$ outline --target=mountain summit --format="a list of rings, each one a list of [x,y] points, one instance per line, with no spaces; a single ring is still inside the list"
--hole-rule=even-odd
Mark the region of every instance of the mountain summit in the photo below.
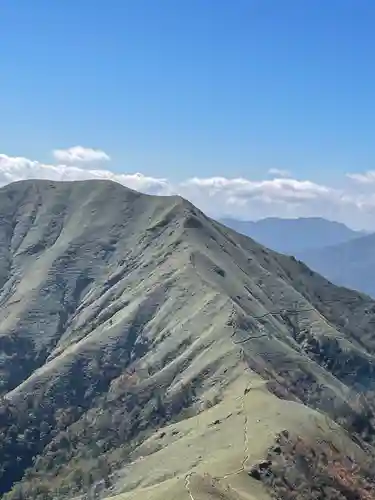
[[[294,259],[277,254],[210,219],[182,198],[146,196],[107,181],[62,182],[26,181],[0,188],[0,492],[5,500],[82,498],[87,499],[114,497],[120,500],[212,500],[260,500],[301,498],[368,499],[375,496],[373,463],[374,353],[375,302],[368,297],[333,285]]]

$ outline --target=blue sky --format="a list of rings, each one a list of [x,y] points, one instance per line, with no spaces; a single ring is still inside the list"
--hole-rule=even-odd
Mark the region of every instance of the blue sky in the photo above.
[[[269,168],[287,170],[296,178],[339,187],[347,184],[346,173],[358,173],[375,170],[375,148],[373,118],[375,114],[375,67],[372,62],[375,49],[375,2],[368,0],[184,0],[63,0],[1,0],[0,5],[0,47],[1,81],[0,104],[0,153],[47,162],[52,161],[51,150],[79,145],[103,149],[112,157],[110,170],[119,173],[141,172],[147,176],[167,178],[175,183],[191,177],[241,177],[258,181],[266,178]]]

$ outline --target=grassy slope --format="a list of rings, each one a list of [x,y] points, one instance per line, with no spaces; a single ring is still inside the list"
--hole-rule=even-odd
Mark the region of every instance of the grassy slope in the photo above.
[[[210,220],[185,201],[178,198],[147,197],[107,182],[62,183],[27,182],[12,185],[0,191],[0,235],[2,288],[0,298],[0,340],[5,343],[0,363],[4,396],[21,412],[31,403],[33,422],[45,419],[43,429],[36,428],[38,439],[27,443],[40,459],[23,465],[32,467],[21,488],[28,488],[28,497],[16,489],[8,498],[38,498],[35,487],[38,482],[61,493],[70,483],[72,470],[91,466],[100,454],[114,461],[119,471],[111,474],[112,493],[124,498],[191,498],[201,500],[220,497],[222,488],[227,499],[267,498],[268,492],[245,472],[247,467],[264,456],[279,432],[285,429],[310,436],[312,440],[337,440],[336,446],[363,461],[364,457],[342,429],[332,430],[328,419],[310,408],[318,408],[335,418],[342,413],[351,414],[353,388],[371,386],[374,341],[372,336],[373,304],[367,297],[335,287],[294,260],[278,255]],[[17,416],[18,433],[26,440],[31,423]],[[277,391],[286,391],[292,402],[275,397],[267,380],[276,381]],[[266,314],[297,306],[300,314]],[[332,366],[326,363],[333,351],[344,362]],[[161,410],[154,411],[155,394],[168,414],[161,419]],[[69,441],[69,452],[63,447],[64,439]],[[348,362],[355,374],[347,374]],[[8,432],[13,419],[3,427]],[[17,444],[22,454],[26,444]],[[247,385],[253,388],[244,396]],[[12,468],[5,470],[9,478]]]
[[[268,498],[269,493],[247,474],[250,465],[264,458],[278,433],[287,428],[296,435],[308,436],[314,442],[318,443],[322,440],[332,441],[342,453],[354,456],[361,462],[366,457],[348,437],[343,429],[334,425],[330,419],[298,403],[282,401],[269,393],[266,383],[244,364],[239,371],[241,375],[224,394],[222,403],[209,410],[172,428],[179,431],[178,439],[173,438],[170,427],[154,435],[142,448],[143,459],[134,466],[127,467],[117,480],[113,492],[123,489],[132,491],[118,496],[122,499],[155,498],[174,498],[191,493],[194,499],[223,498],[217,491],[223,490],[225,498]],[[307,273],[303,265],[267,251],[247,239],[243,239],[219,227],[206,229],[204,233],[190,235],[196,246],[192,261],[201,278],[215,289],[224,289],[226,295],[231,297],[236,319],[233,340],[237,342],[259,334],[259,323],[249,316],[260,316],[268,311],[277,310],[297,302],[300,309],[308,309],[300,314],[299,322],[309,324],[317,335],[337,336],[337,330],[319,313],[299,290],[305,291],[305,281],[313,285],[324,297],[320,305],[324,308],[326,301],[332,300],[331,308],[337,306],[336,301],[365,303],[369,300],[346,290],[331,287],[321,277]],[[280,355],[283,360],[290,358],[289,370],[311,372],[312,377],[325,384],[327,397],[333,397],[338,401],[347,401],[349,388],[305,355],[284,325],[271,315],[263,327],[270,334],[240,344],[241,356],[254,358],[258,355],[269,357]],[[202,482],[205,476],[212,489],[209,493]],[[224,242],[220,241],[218,235],[223,232],[229,236]],[[185,477],[196,478],[187,489]],[[221,269],[225,270],[225,277],[216,272]],[[222,251],[217,253],[218,239]],[[252,389],[244,395],[246,387]],[[172,436],[172,444],[167,438]]]
[[[324,439],[333,441],[340,449],[361,459],[361,451],[341,432],[336,430],[326,417],[297,403],[279,400],[268,392],[264,384],[255,375],[241,376],[236,383],[230,387],[222,403],[200,415],[164,429],[147,440],[139,449],[142,458],[137,460],[122,470],[112,493],[116,494],[116,489],[124,489],[130,491],[114,496],[120,500],[134,499],[185,498],[189,490],[195,499],[211,498],[209,494],[204,493],[203,480],[207,481],[213,490],[212,498],[216,498],[215,489],[226,491],[225,498],[260,499],[270,498],[270,493],[257,481],[248,475],[251,466],[264,458],[269,447],[273,445],[277,434],[286,429],[291,429],[296,433],[317,441]],[[185,478],[190,478],[190,488],[187,488]],[[248,393],[244,394],[245,388],[251,388]]]

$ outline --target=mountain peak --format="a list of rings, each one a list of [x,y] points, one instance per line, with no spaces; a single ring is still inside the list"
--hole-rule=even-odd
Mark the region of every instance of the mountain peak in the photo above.
[[[145,196],[109,182],[51,183],[38,181],[8,186],[0,190],[0,490],[5,500],[91,498],[119,495],[121,499],[197,498],[235,500],[256,499],[269,500],[276,495],[287,500],[295,493],[291,475],[299,477],[303,499],[311,499],[317,476],[323,484],[329,484],[332,498],[342,490],[337,467],[351,474],[345,454],[355,466],[355,477],[349,489],[354,496],[364,483],[370,492],[374,486],[367,468],[368,452],[361,441],[372,443],[372,383],[374,301],[360,294],[336,287],[296,260],[273,252],[212,220],[182,198]],[[308,475],[300,459],[301,449],[312,464],[313,476]],[[362,400],[354,397],[361,390]]]

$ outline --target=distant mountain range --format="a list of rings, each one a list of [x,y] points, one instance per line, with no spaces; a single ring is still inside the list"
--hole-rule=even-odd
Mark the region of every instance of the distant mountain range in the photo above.
[[[243,221],[229,218],[221,219],[220,222],[236,231],[241,233],[254,239],[258,242],[272,249],[282,253],[293,254],[308,250],[322,248],[346,242],[364,236],[365,232],[353,230],[341,223],[316,217],[306,218],[287,219],[272,217],[274,218],[267,218],[257,221]]]
[[[375,297],[375,234],[369,234],[353,240],[319,249],[312,249],[304,251],[298,253],[298,258],[336,284],[344,286],[364,292]]]

